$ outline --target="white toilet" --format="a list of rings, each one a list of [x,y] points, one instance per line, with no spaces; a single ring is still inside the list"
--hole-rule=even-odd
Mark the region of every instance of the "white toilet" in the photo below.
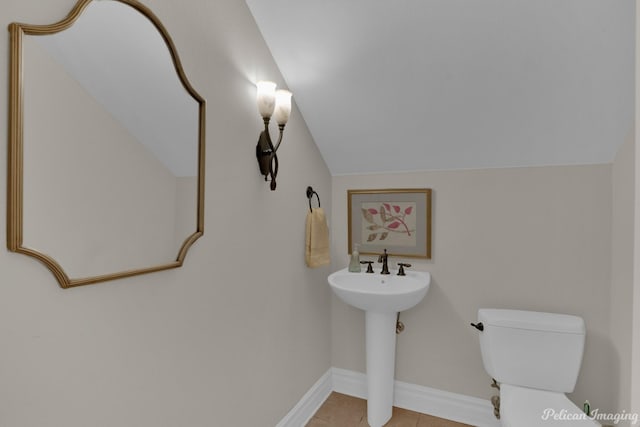
[[[478,314],[478,324],[473,324],[480,331],[480,343],[482,358],[485,369],[500,385],[500,424],[505,427],[559,426],[601,426],[587,415],[564,395],[574,390],[582,360],[585,338],[585,327],[583,319],[576,316],[528,311],[497,309],[479,309]]]

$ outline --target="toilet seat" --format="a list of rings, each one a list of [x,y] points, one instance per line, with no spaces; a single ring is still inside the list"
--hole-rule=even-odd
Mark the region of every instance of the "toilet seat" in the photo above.
[[[600,424],[585,415],[583,411],[572,402],[562,393],[515,386],[502,383],[500,387],[500,418],[502,427],[549,427],[554,426],[575,427],[602,426]]]

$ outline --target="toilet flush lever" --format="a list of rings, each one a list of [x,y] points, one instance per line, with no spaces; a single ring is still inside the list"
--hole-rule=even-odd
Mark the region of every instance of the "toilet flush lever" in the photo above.
[[[471,323],[471,327],[472,326],[479,330],[479,331],[483,331],[484,330],[484,326],[482,322],[478,322],[477,324]]]

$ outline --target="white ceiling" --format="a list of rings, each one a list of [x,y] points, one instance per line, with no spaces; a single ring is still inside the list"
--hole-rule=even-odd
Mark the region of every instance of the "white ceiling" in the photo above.
[[[635,1],[627,0],[246,0],[266,41],[323,156],[333,174],[420,170],[604,163],[610,162],[634,123]]]

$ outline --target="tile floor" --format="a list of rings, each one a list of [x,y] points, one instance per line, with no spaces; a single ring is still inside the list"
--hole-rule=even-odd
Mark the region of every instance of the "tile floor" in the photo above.
[[[331,394],[305,427],[368,427],[366,412],[366,401],[362,399],[357,398],[334,392]],[[392,417],[385,427],[472,427],[467,425],[407,410],[394,407]]]

